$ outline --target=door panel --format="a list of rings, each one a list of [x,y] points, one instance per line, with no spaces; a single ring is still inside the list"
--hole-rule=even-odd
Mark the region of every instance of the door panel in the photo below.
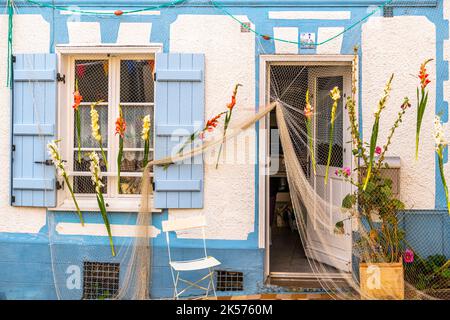
[[[335,224],[345,218],[339,209],[343,199],[351,190],[351,185],[335,174],[335,170],[344,167],[352,167],[351,145],[349,145],[350,133],[345,129],[349,127],[348,116],[344,107],[344,102],[351,89],[351,73],[349,67],[316,67],[310,68],[308,82],[309,92],[312,93],[311,102],[315,113],[314,120],[314,147],[317,164],[316,175],[311,174],[310,181],[319,197],[336,206],[336,210],[331,209],[319,222],[317,213],[308,216],[307,227],[307,244],[306,253],[308,257],[329,265],[346,272],[351,271],[351,226],[348,220],[344,222],[344,234],[335,233]],[[336,114],[333,148],[329,171],[329,181],[325,184],[325,175],[328,152],[332,101],[328,93],[336,86],[340,87],[341,95]]]

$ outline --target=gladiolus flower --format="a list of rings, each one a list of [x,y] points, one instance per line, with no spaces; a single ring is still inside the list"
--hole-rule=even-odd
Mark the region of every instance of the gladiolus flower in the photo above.
[[[409,101],[409,99],[410,98],[406,97],[405,96],[403,104],[401,105],[401,109],[404,110],[405,110],[411,107],[411,105]]]
[[[123,11],[121,10],[117,10],[113,13],[117,16],[119,16],[123,15]]]
[[[53,140],[47,144],[47,149],[50,156],[59,176],[63,178],[66,184],[67,188],[70,193],[73,200],[82,225],[84,226],[84,220],[77,201],[74,194],[73,189],[69,180],[65,167],[64,161],[61,157],[59,149],[57,144],[60,140]]]
[[[406,249],[404,253],[404,259],[405,263],[410,263],[414,262],[414,252],[410,249]]]
[[[74,103],[73,108],[76,112],[77,111],[79,106],[81,103],[83,99],[83,98],[80,94],[78,87],[78,80],[76,80],[75,83],[75,92],[73,93],[74,97]]]
[[[382,148],[379,146],[378,145],[375,149],[375,154],[380,155],[382,152]]]
[[[437,148],[441,145],[445,145],[446,143],[445,139],[444,128],[441,122],[440,116],[436,115],[434,121],[434,129],[433,136],[435,140],[435,143]]]
[[[99,157],[95,151],[94,151],[89,154],[89,157],[91,161],[90,165],[91,177],[92,182],[95,187],[97,193],[101,193],[101,189],[104,185],[101,180],[102,179],[100,165],[100,161]]]
[[[96,141],[101,142],[102,138],[101,133],[100,135],[99,116],[99,115],[96,109],[95,111],[95,106],[94,103],[91,107],[90,116],[91,114],[91,125],[92,135]]]
[[[208,132],[212,132],[214,128],[216,128],[218,126],[218,122],[220,118],[221,118],[223,114],[226,114],[223,112],[215,116],[209,120],[207,122],[205,128]]]
[[[143,118],[143,127],[141,136],[144,141],[148,141],[149,140],[150,126],[151,126],[150,121],[150,115],[148,115]]]
[[[341,97],[339,88],[337,86],[333,88],[330,92],[330,96],[333,101],[336,101],[340,99]]]
[[[431,82],[428,77],[429,77],[429,74],[427,74],[426,66],[429,62],[433,60],[434,59],[430,59],[426,61],[420,66],[420,68],[419,77],[422,89],[425,89],[427,85]]]
[[[239,84],[237,84],[234,89],[233,94],[231,98],[231,101],[228,105],[227,103],[227,108],[230,110],[232,110],[236,104],[236,100],[237,92],[239,87],[243,85]]]
[[[335,171],[335,175],[340,176],[344,176],[342,177],[348,178],[351,174],[351,169],[349,167],[345,167],[342,169],[336,169]]]
[[[124,134],[126,130],[126,122],[122,115],[118,117],[115,124],[116,124],[116,129],[115,133],[116,135],[118,134],[123,138],[124,138]]]

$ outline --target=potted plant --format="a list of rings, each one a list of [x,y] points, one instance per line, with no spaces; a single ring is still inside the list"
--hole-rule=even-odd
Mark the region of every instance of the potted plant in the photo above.
[[[383,175],[383,169],[389,167],[385,160],[386,153],[390,146],[395,132],[401,123],[404,115],[411,105],[408,98],[405,98],[399,109],[398,115],[389,131],[386,142],[382,147],[378,145],[379,120],[388,100],[394,75],[392,75],[386,84],[384,91],[374,112],[374,120],[370,142],[366,143],[361,138],[356,110],[355,98],[356,94],[356,78],[352,82],[352,95],[347,98],[346,104],[350,120],[350,128],[352,139],[352,151],[355,158],[355,168],[353,174],[348,167],[335,172],[354,185],[354,191],[343,199],[342,207],[349,213],[358,236],[355,242],[355,252],[361,261],[359,266],[361,297],[365,299],[404,299],[404,269],[402,256],[405,260],[413,252],[407,248],[404,237],[404,232],[399,225],[399,215],[406,206],[394,195],[392,179]],[[356,48],[353,66],[353,73],[356,73]],[[343,222],[336,223],[336,229]]]

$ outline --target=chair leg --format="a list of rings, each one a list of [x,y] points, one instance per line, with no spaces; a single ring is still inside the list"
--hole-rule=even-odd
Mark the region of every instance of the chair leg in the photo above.
[[[178,286],[179,276],[179,272],[177,272],[176,278],[174,284],[174,300],[178,300],[179,293],[178,292]]]
[[[214,272],[215,271],[211,270],[211,268],[208,268],[210,275],[210,282],[212,286],[213,292],[215,297],[217,297],[217,296],[214,283]]]

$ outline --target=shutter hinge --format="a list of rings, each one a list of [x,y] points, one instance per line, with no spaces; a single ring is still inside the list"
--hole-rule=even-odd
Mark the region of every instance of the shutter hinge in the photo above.
[[[59,82],[63,82],[65,85],[65,75],[61,75],[61,73],[57,73],[57,81]]]
[[[16,151],[16,146],[14,145],[12,145],[12,150],[13,152]]]
[[[16,61],[16,56],[14,55],[12,55],[11,60],[12,58],[12,63],[15,63]]]
[[[15,196],[12,196],[11,198],[11,202],[14,203],[15,203],[15,199],[16,201]]]
[[[153,80],[156,81],[157,81],[157,74],[155,71],[153,75]]]

